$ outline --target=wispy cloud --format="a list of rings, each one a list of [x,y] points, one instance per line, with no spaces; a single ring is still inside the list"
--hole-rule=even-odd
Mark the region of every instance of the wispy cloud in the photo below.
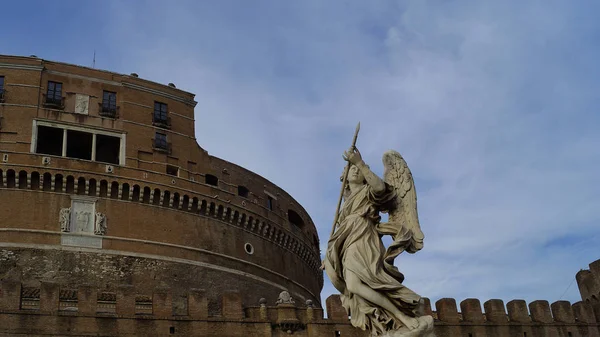
[[[558,300],[579,270],[598,257],[600,182],[597,168],[600,163],[599,75],[597,38],[600,26],[594,16],[599,6],[591,2],[570,3],[554,1],[515,2],[423,1],[321,2],[179,2],[175,5],[156,1],[141,3],[108,2],[104,8],[79,7],[81,16],[72,23],[82,29],[68,32],[69,39],[59,39],[54,48],[38,48],[38,56],[80,63],[87,48],[99,48],[97,65],[123,73],[138,72],[141,76],[197,93],[196,124],[198,143],[212,154],[240,164],[264,176],[291,193],[308,210],[317,225],[324,250],[339,190],[339,176],[344,164],[340,155],[349,145],[356,122],[363,123],[358,145],[370,166],[381,174],[381,154],[390,147],[403,153],[416,179],[421,223],[426,236],[426,248],[418,254],[398,257],[397,265],[407,275],[406,285],[434,300],[441,297]],[[43,38],[22,39],[1,33],[2,41],[11,41],[10,53],[29,54]],[[580,299],[573,285],[563,298],[573,301]],[[326,279],[323,298],[334,291]],[[95,27],[84,25],[94,17]],[[71,29],[60,24],[60,31]]]

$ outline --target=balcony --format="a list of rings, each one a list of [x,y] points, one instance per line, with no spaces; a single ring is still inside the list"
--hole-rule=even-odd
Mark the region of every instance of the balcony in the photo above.
[[[45,94],[43,94],[44,98],[44,101],[43,106],[46,108],[53,109],[64,110],[64,106],[65,98],[63,97],[55,98],[57,97],[49,97]]]
[[[102,117],[111,118],[115,119],[119,117],[119,106],[114,107],[108,106],[102,103],[98,103],[99,105],[99,115]]]
[[[162,141],[161,139],[152,139],[153,145],[153,150],[161,152],[168,154],[172,154],[172,144],[169,142]]]
[[[154,116],[152,125],[155,126],[162,128],[169,129],[171,128],[171,117],[161,118],[160,119],[155,116]]]

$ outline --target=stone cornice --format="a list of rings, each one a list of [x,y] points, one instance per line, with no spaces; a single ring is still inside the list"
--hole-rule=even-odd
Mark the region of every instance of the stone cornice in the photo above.
[[[187,99],[162,91],[154,89],[131,83],[126,82],[122,82],[122,85],[127,88],[133,89],[149,93],[155,95],[160,96],[180,102],[192,107],[196,106],[197,102],[193,100]]]
[[[19,64],[9,63],[0,63],[0,68],[14,69],[23,70],[42,71],[43,70],[43,66],[37,65]]]

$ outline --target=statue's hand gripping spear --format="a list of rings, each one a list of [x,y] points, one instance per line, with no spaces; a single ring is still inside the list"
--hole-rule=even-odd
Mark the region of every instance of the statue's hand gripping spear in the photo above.
[[[348,162],[345,168],[343,176],[341,190],[336,209],[332,226],[332,229],[330,235],[330,239],[334,233],[336,228],[337,220],[338,222],[340,208],[347,180],[348,175],[351,164],[352,163]],[[357,139],[360,128],[360,121],[356,127],[351,146],[351,150],[355,149]],[[324,264],[322,264],[321,269],[324,269]]]

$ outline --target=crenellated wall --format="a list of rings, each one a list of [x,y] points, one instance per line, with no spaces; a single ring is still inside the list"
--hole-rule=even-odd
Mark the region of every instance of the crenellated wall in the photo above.
[[[597,260],[590,264],[589,265],[589,270],[580,270],[576,275],[576,279],[582,299],[587,304],[591,306],[594,310],[594,314],[597,321],[600,321],[600,260]]]
[[[494,299],[483,302],[483,310],[479,299],[466,299],[460,302],[460,312],[457,308],[457,301],[452,298],[442,298],[435,303],[436,312],[432,312],[430,306],[426,305],[425,311],[431,313],[436,321],[436,336],[440,337],[447,336],[562,336],[568,337],[575,336],[599,336],[598,325],[591,306],[583,301],[572,304],[567,301],[556,301],[550,305],[548,301],[542,300],[534,301],[528,304],[523,300],[512,300],[505,304],[502,300]]]
[[[292,333],[298,336],[337,336],[366,336],[364,332],[355,329],[345,320],[323,318],[323,310],[313,305],[311,301],[304,303],[276,303],[276,298],[261,300],[253,306],[243,306],[242,294],[235,292],[224,292],[220,297],[221,311],[214,315],[209,314],[207,296],[210,290],[190,289],[185,295],[184,306],[176,306],[173,293],[167,288],[157,288],[151,293],[138,293],[137,289],[129,285],[120,286],[113,292],[108,292],[89,286],[81,286],[76,289],[64,288],[57,283],[43,282],[37,288],[24,287],[19,282],[1,281],[0,289],[0,336],[15,336],[19,335],[36,336],[68,336],[72,335],[83,336],[221,336],[286,336]]]
[[[119,286],[113,292],[83,284],[75,289],[62,286],[56,283],[43,282],[37,287],[26,287],[17,282],[1,281],[0,286],[0,331],[0,336],[29,335],[76,336],[170,336],[287,336],[291,334],[304,337],[368,337],[369,333],[352,327],[338,295],[331,295],[326,301],[328,317],[324,317],[324,310],[317,307],[309,300],[304,303],[283,301],[270,297],[252,305],[244,305],[241,294],[237,292],[224,292],[220,297],[220,311],[214,315],[208,311],[207,289],[190,289],[184,294],[175,294],[168,288],[156,288],[150,293],[140,292],[130,285]],[[566,301],[558,301],[550,304],[546,301],[535,301],[528,304],[522,300],[513,300],[504,305],[503,300],[488,300],[481,306],[479,299],[467,299],[461,302],[459,312],[455,298],[444,298],[436,302],[434,312],[427,298],[421,310],[435,318],[435,333],[437,337],[458,336],[477,337],[596,337],[600,336],[599,325],[589,304],[580,301],[572,305]],[[177,296],[185,299],[177,304]]]

